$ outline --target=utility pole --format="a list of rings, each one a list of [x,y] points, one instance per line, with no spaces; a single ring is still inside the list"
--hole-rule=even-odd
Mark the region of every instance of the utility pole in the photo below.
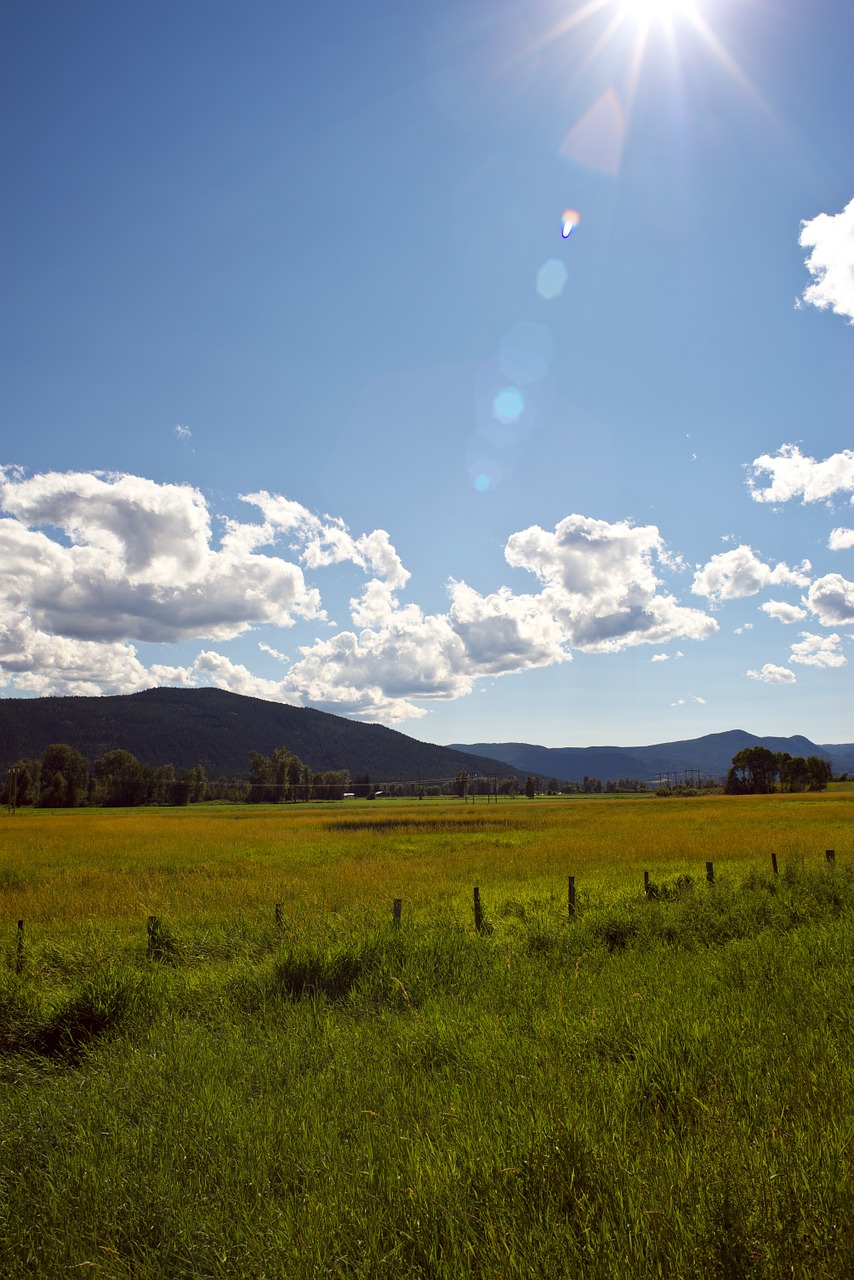
[[[8,800],[8,813],[14,815],[17,808],[17,784],[19,771],[18,766],[10,766],[9,771]]]

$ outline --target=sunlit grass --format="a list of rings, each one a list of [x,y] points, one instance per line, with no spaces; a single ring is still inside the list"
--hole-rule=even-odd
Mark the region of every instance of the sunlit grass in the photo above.
[[[488,895],[515,892],[564,895],[567,875],[575,875],[579,893],[602,899],[642,883],[645,869],[655,881],[684,874],[703,875],[706,861],[714,861],[717,875],[768,865],[773,852],[782,864],[798,858],[817,858],[845,840],[854,812],[854,793],[815,795],[602,801],[566,800],[507,801],[497,804],[393,802],[259,808],[243,806],[144,811],[25,811],[0,817],[2,918],[8,923],[22,917],[42,925],[127,924],[151,914],[168,914],[176,919],[269,914],[280,901],[287,918],[302,920],[306,912],[386,914],[394,897],[404,898],[407,910],[430,910],[443,903],[467,904],[474,883]]]
[[[495,805],[416,802],[138,812],[23,813],[0,820],[0,1275],[17,1278],[94,1273],[116,1280],[259,1280],[263,1277],[458,1280],[493,1277],[671,1277],[676,1280],[848,1277],[854,1270],[854,981],[854,860],[851,795],[598,801],[522,800]],[[483,894],[485,928],[474,931],[472,887]],[[578,913],[567,918],[567,875],[576,876]],[[148,915],[161,919],[157,949],[147,949]],[[393,897],[405,901],[400,927],[390,920]],[[25,919],[24,948],[16,951],[17,919]],[[659,896],[643,897],[645,869]],[[705,862],[714,861],[715,885],[705,883]]]

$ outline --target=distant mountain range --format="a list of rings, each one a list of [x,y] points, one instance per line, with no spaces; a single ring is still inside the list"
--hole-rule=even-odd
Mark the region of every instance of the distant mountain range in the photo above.
[[[758,737],[742,730],[731,730],[694,739],[629,748],[611,746],[550,748],[524,743],[451,744],[451,749],[484,755],[503,761],[517,772],[562,780],[579,781],[585,776],[616,780],[623,777],[652,781],[665,773],[699,770],[703,777],[724,778],[735,754],[746,747],[763,746],[774,752],[787,752],[792,756],[817,756],[829,760],[834,773],[854,772],[854,744],[817,745],[802,736],[782,737]]]
[[[585,775],[607,781],[625,777],[653,781],[661,774],[697,770],[705,777],[724,777],[735,754],[744,747],[761,745],[796,756],[818,755],[829,760],[835,773],[854,772],[854,744],[818,745],[801,736],[785,738],[758,737],[738,729],[685,741],[630,748],[612,746],[551,748],[523,743],[428,744],[377,724],[361,723],[317,710],[266,701],[211,688],[161,689],[120,696],[0,699],[0,771],[21,758],[38,758],[50,743],[67,742],[93,761],[111,749],[124,748],[150,766],[172,763],[177,771],[202,763],[209,777],[247,777],[250,749],[268,755],[283,745],[316,770],[348,769],[353,778],[367,774],[376,782],[448,779],[463,769],[474,774],[519,775],[581,782]]]
[[[4,776],[9,765],[22,758],[38,758],[51,743],[68,743],[92,761],[116,747],[128,750],[142,762],[155,767],[170,763],[179,771],[201,763],[209,777],[248,777],[250,749],[269,756],[276,747],[285,746],[316,771],[347,769],[353,778],[368,774],[374,782],[447,780],[460,771],[510,777],[516,770],[502,762],[419,741],[380,725],[362,723],[312,709],[270,702],[211,688],[185,689],[162,688],[129,695],[97,697],[53,697],[30,699],[0,699],[0,770]]]

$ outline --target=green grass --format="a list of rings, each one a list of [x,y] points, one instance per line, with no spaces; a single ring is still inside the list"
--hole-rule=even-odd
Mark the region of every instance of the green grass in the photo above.
[[[31,856],[3,857],[5,954],[0,963],[0,1274],[4,1276],[231,1277],[674,1277],[847,1277],[854,1273],[854,875],[845,796],[768,803],[616,801],[613,806],[557,801],[492,807],[320,808],[283,815],[211,813],[197,825],[173,815],[139,815],[138,827],[79,818],[26,817],[14,834]],[[28,925],[19,974],[14,921],[26,900]],[[480,883],[487,927],[473,930],[471,884]],[[145,917],[160,913],[162,947],[148,953]],[[576,875],[578,915],[566,918],[566,870]],[[403,889],[403,923],[391,925],[391,899]],[[230,857],[224,829],[249,835]],[[642,871],[649,868],[658,894],[644,900]],[[705,858],[715,857],[716,884],[705,883]],[[781,875],[771,875],[769,851],[778,851]]]

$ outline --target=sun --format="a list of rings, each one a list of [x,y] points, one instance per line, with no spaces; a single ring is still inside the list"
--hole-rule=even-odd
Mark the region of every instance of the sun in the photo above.
[[[695,0],[617,0],[623,16],[635,19],[643,23],[648,23],[658,20],[665,21],[682,16],[690,16],[695,13],[697,8]]]

